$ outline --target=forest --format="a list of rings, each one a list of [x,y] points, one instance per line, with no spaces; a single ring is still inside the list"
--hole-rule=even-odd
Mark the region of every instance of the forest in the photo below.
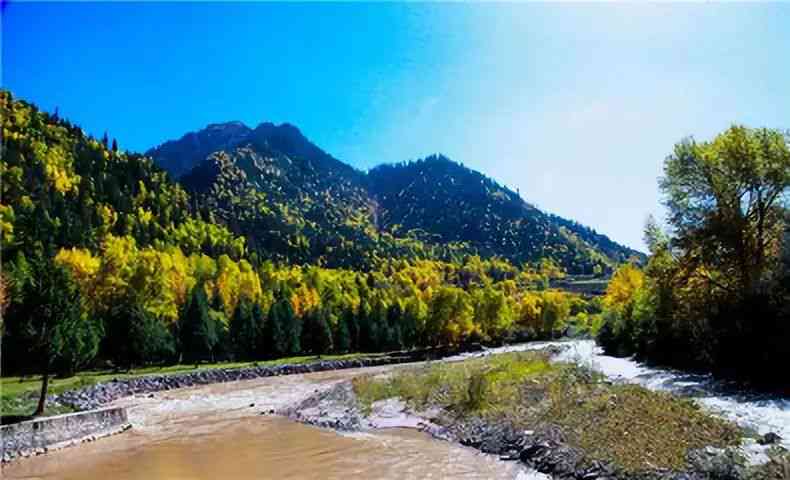
[[[136,365],[272,358],[305,353],[393,351],[415,347],[480,342],[501,342],[509,338],[543,338],[561,334],[571,324],[580,331],[590,329],[600,306],[581,297],[549,288],[550,281],[565,274],[558,264],[549,258],[517,266],[497,256],[436,254],[449,247],[426,246],[421,240],[371,232],[351,248],[368,248],[364,268],[325,267],[314,257],[312,262],[281,256],[268,258],[249,246],[239,223],[220,221],[218,212],[176,183],[147,156],[123,151],[114,138],[94,138],[55,113],[48,114],[4,91],[0,97],[3,123],[2,218],[2,367],[4,373],[44,373],[43,393],[50,374],[64,376],[99,365],[122,369]],[[391,249],[391,245],[406,243],[415,249]],[[250,194],[249,198],[265,201],[266,197]],[[363,241],[382,236],[384,241]]]

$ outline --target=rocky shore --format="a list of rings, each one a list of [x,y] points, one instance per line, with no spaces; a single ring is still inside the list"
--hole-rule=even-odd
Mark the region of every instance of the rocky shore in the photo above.
[[[613,464],[590,459],[582,450],[569,446],[560,427],[543,425],[537,430],[518,429],[505,420],[494,421],[476,417],[463,419],[438,409],[424,412],[415,412],[399,399],[391,399],[375,402],[368,411],[364,410],[357,398],[351,381],[347,381],[311,396],[297,405],[277,412],[299,422],[340,431],[362,431],[380,428],[413,428],[427,433],[438,439],[455,442],[474,448],[484,453],[498,455],[503,461],[518,461],[536,471],[558,479],[595,480],[737,480],[749,478],[747,465],[737,448],[717,449],[711,447],[689,453],[687,471],[675,471],[664,469],[653,469],[637,473],[624,471]]]
[[[278,412],[296,421],[320,427],[341,431],[362,431],[379,428],[414,428],[427,433],[438,439],[457,442],[485,453],[497,455],[504,461],[520,461],[528,467],[557,479],[572,480],[735,480],[747,478],[745,469],[733,451],[710,449],[692,453],[689,460],[694,469],[682,472],[658,470],[639,473],[623,472],[614,466],[600,461],[589,461],[583,451],[567,446],[560,428],[545,428],[538,432],[530,430],[518,430],[506,422],[492,423],[479,418],[468,420],[458,420],[438,412],[411,412],[402,401],[393,400],[376,403],[369,414],[364,413],[355,396],[351,382],[343,382],[328,390],[320,392],[297,405]]]

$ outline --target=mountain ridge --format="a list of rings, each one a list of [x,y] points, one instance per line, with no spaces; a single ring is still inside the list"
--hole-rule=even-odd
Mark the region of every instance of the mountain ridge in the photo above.
[[[358,242],[378,244],[380,233],[443,247],[456,246],[461,251],[486,257],[502,257],[517,263],[534,262],[548,256],[572,272],[589,274],[609,271],[616,265],[642,253],[618,243],[588,227],[541,210],[489,177],[439,154],[414,161],[380,165],[364,172],[336,158],[313,143],[294,124],[263,122],[253,129],[238,121],[211,125],[151,149],[146,153],[198,198],[204,208],[218,211],[224,223],[237,226],[233,230],[246,236],[250,245],[260,244],[263,254],[280,260],[297,258],[305,263],[319,258],[322,263],[335,264],[338,256],[348,259],[363,254],[348,243]]]

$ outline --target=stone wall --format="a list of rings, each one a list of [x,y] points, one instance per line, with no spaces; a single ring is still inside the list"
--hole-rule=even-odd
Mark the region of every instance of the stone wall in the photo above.
[[[0,436],[2,443],[1,457],[3,462],[7,462],[15,458],[33,455],[106,436],[123,431],[130,428],[125,408],[105,408],[103,409],[40,418],[0,427]]]

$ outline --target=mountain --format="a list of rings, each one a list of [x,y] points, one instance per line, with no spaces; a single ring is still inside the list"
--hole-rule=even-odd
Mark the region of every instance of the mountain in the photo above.
[[[425,232],[427,240],[442,242],[468,242],[482,257],[502,256],[516,263],[535,261],[544,257],[553,258],[573,273],[592,273],[595,263],[603,266],[622,262],[639,253],[616,243],[592,230],[577,223],[542,211],[525,201],[516,193],[482,174],[440,155],[436,155],[421,160],[392,165],[381,165],[371,170],[367,177],[368,189],[376,199],[380,208],[379,223],[381,228]]]
[[[249,136],[251,129],[242,123],[236,121],[218,124],[211,124],[197,132],[191,132],[186,134],[178,140],[168,141],[159,146],[149,150],[145,155],[156,158],[158,164],[176,178],[190,170],[209,155],[215,151],[231,149]]]
[[[519,195],[478,172],[439,155],[412,162],[379,166],[364,174],[318,148],[293,125],[264,123],[253,129],[235,122],[213,125],[147,151],[157,163],[170,172],[196,198],[202,210],[218,218],[234,232],[246,236],[249,247],[265,259],[346,267],[363,267],[383,257],[406,255],[428,258],[478,254],[484,257],[501,256],[515,263],[534,262],[551,257],[572,273],[608,272],[616,264],[641,254],[573,221],[543,212],[525,201]]]

